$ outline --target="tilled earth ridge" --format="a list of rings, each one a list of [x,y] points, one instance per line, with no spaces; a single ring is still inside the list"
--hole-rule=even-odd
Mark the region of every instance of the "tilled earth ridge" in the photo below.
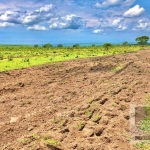
[[[147,96],[150,92],[150,50],[142,50],[135,53],[131,53],[101,57],[97,57],[84,59],[80,59],[52,64],[48,64],[37,67],[32,67],[25,69],[9,71],[0,73],[0,150],[66,150],[71,150],[75,149],[80,150],[135,150],[139,149],[134,145],[130,144],[129,112],[130,104],[144,104]]]

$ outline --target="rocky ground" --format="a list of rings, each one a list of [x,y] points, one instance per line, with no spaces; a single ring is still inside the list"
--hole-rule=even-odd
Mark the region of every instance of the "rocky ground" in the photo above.
[[[101,57],[97,57],[85,59],[79,59],[53,64],[48,64],[37,67],[31,67],[26,69],[16,70],[0,73],[0,150],[72,150],[82,150],[137,150],[138,148],[130,143],[130,128],[129,124],[130,116],[130,104],[144,104],[147,96],[150,92],[150,50],[143,50],[138,52],[134,53]]]

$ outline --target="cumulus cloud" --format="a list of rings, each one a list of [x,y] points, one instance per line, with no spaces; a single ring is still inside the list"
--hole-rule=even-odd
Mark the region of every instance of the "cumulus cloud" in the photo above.
[[[113,19],[112,26],[118,26],[121,21],[124,19],[122,18],[118,18],[114,20]]]
[[[40,30],[42,31],[47,30],[46,27],[37,25],[33,25],[35,26],[28,27],[27,30],[37,30],[35,31]]]
[[[121,4],[122,0],[107,0],[101,3],[97,2],[95,5],[96,7],[103,8],[107,8],[105,7],[116,5]]]
[[[136,1],[134,0],[106,0],[101,3],[97,2],[95,5],[96,7],[101,8],[106,8],[110,6],[122,5],[125,6],[130,6]]]
[[[117,28],[116,31],[123,31],[127,29],[128,27],[129,26],[120,24]]]
[[[94,33],[98,34],[96,33],[101,33],[105,30],[101,29],[96,29],[92,32]]]
[[[131,30],[150,30],[150,21],[147,19],[142,19],[138,21],[138,24]]]
[[[57,18],[50,20],[49,24],[50,22],[50,24],[49,28],[54,29],[79,29],[82,25],[83,27],[84,22],[81,20],[83,19],[73,14],[65,16],[58,18]]]
[[[123,16],[126,17],[136,17],[141,15],[145,10],[144,8],[139,6],[140,5],[136,5],[132,8],[131,8],[124,13]]]
[[[50,4],[48,5],[43,6],[45,7],[41,7],[41,8],[36,10],[35,12],[48,12],[52,10],[53,6],[54,5]]]
[[[6,27],[15,26],[15,24],[6,22],[2,22],[2,24],[0,21],[0,27]]]
[[[22,19],[19,12],[9,11],[7,11],[3,13],[0,15],[0,20],[6,22],[18,24],[20,24]]]
[[[134,4],[135,0],[127,0],[122,4],[126,6],[132,6],[130,5]]]
[[[25,17],[23,21],[23,24],[26,24],[33,25],[43,21],[47,21],[54,16],[53,11],[52,13],[53,9],[53,5],[51,4],[47,5],[44,5],[46,6],[40,8],[40,9],[35,10],[33,13],[29,14],[26,16]]]
[[[25,10],[25,12],[15,11],[5,11],[4,13],[0,14],[0,21],[12,23],[26,25],[32,25],[37,24],[44,21],[48,21],[50,18],[54,16],[53,11],[53,5],[51,4],[47,5],[44,5],[46,6],[40,8],[36,10],[31,13],[27,13]]]

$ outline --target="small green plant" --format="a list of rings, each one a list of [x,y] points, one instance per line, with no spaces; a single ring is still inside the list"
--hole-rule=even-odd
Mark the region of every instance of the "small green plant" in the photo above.
[[[55,124],[59,122],[58,121],[57,118],[54,117],[53,121]]]
[[[30,59],[26,57],[25,59],[24,57],[24,62],[30,62]]]
[[[86,116],[89,117],[92,115],[92,112],[89,110],[86,111]]]
[[[90,105],[93,101],[93,99],[89,99],[88,102]]]
[[[100,120],[100,115],[98,114],[96,114],[93,119],[94,122],[96,122]]]
[[[107,93],[112,93],[113,92],[110,88],[109,90],[108,88]]]
[[[54,146],[60,146],[60,142],[57,141],[52,139],[50,136],[46,136],[42,138],[42,142],[46,144],[48,144]]]
[[[78,130],[81,131],[84,127],[85,126],[81,121],[78,125]]]
[[[67,122],[67,119],[63,119],[60,123],[61,126],[65,126]]]
[[[33,136],[29,136],[31,137],[27,137],[22,139],[21,140],[20,142],[24,145],[28,144],[36,140]]]
[[[115,72],[120,70],[124,67],[123,66],[121,63],[120,65],[111,69],[111,72]]]
[[[26,139],[22,139],[20,142],[24,145],[26,145],[28,142],[28,140]]]

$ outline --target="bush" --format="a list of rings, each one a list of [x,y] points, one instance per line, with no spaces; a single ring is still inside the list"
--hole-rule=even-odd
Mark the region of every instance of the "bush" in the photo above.
[[[35,43],[34,48],[38,48],[38,45],[36,44]]]
[[[78,44],[73,45],[74,48],[79,48],[81,46]]]
[[[53,47],[52,44],[48,43],[46,44],[45,45],[44,43],[43,48],[49,48]]]
[[[110,43],[106,43],[102,46],[104,46],[105,50],[108,50],[110,46],[111,48],[112,44]]]
[[[3,56],[4,55],[0,54],[0,60],[3,60]]]
[[[62,44],[58,44],[57,47],[59,48],[63,48],[63,45]]]
[[[8,56],[8,61],[12,61],[13,60],[13,56],[11,55]]]
[[[30,62],[29,58],[24,58],[24,62]]]

